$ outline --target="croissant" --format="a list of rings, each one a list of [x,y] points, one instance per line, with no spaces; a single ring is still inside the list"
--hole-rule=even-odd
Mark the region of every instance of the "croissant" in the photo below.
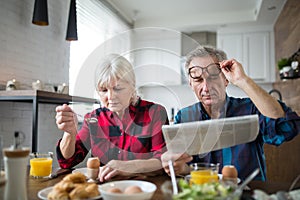
[[[69,192],[75,188],[75,184],[69,181],[60,181],[60,182],[54,185],[54,189],[57,190],[68,192]]]
[[[46,197],[50,200],[70,200],[68,199],[75,200],[86,199],[98,196],[100,195],[100,193],[98,189],[98,185],[95,183],[89,183],[86,181],[86,177],[84,174],[80,173],[73,173],[75,174],[70,174],[64,177],[63,180],[56,184],[54,186],[52,190]]]
[[[69,174],[63,178],[63,181],[69,181],[75,183],[86,183],[86,176],[84,174],[80,173],[72,173],[74,174]]]
[[[55,189],[52,189],[52,191],[48,193],[47,198],[49,200],[67,200],[69,199],[69,195],[68,192],[63,191]]]
[[[76,186],[70,193],[69,196],[71,200],[75,200],[86,199],[89,197],[89,193],[85,190],[85,185],[80,185]]]
[[[88,192],[89,196],[89,198],[99,196],[100,194],[99,190],[98,189],[98,185],[94,183],[89,183],[85,188],[86,192]]]

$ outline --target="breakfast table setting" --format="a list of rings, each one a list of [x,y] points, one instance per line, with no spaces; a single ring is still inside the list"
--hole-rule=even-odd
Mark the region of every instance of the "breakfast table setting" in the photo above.
[[[84,199],[95,200],[99,199],[108,200],[175,200],[193,199],[232,200],[295,200],[300,199],[300,174],[292,182],[282,182],[262,181],[254,180],[260,171],[258,168],[253,171],[245,179],[241,180],[238,175],[237,169],[232,165],[224,165],[221,170],[218,163],[196,163],[190,164],[190,173],[186,175],[175,175],[173,167],[173,161],[169,160],[170,176],[164,172],[159,175],[153,176],[149,176],[138,174],[128,177],[120,177],[116,176],[109,180],[103,182],[99,182],[98,175],[101,170],[100,161],[98,157],[94,157],[88,158],[85,167],[75,168],[70,169],[54,168],[52,164],[53,158],[53,152],[39,152],[31,153],[29,147],[21,147],[22,139],[22,133],[15,132],[14,144],[8,148],[3,148],[3,158],[5,171],[1,171],[0,182],[0,199],[9,200],[17,199],[20,200],[31,200],[40,199],[44,200],[65,199]],[[171,127],[167,135],[167,146],[169,150],[176,147],[168,145],[168,141],[177,130],[184,127]],[[253,127],[257,126],[257,118],[252,116],[249,119]],[[222,123],[226,127],[233,123],[228,120]],[[227,143],[219,143],[220,145],[213,148],[222,148]],[[186,129],[192,129],[191,123],[187,125]],[[199,149],[193,148],[189,148],[193,151],[199,151]],[[240,127],[245,125],[240,123]],[[242,138],[238,141],[242,142]]]
[[[290,182],[272,182],[268,181],[264,182],[262,181],[252,180],[243,191],[240,199],[255,199],[254,194],[262,195],[258,198],[263,199],[276,199],[280,200],[280,198],[277,198],[276,195],[279,191],[288,191],[292,183]],[[54,172],[52,176],[48,178],[43,178],[41,179],[28,176],[26,181],[27,189],[27,199],[34,200],[43,199],[39,197],[39,193],[46,188],[52,187],[56,184],[63,180],[67,175],[71,174],[75,169],[59,169]],[[132,181],[132,180],[152,183],[157,187],[150,199],[157,200],[164,199],[168,199],[168,195],[162,191],[162,185],[168,182],[171,182],[171,178],[167,174],[163,174],[158,176],[140,176],[132,177],[127,179],[123,177],[124,178],[118,179],[118,178],[108,181],[111,183],[121,181]],[[5,183],[2,183],[0,187],[0,199],[4,199]],[[299,184],[294,186],[295,187],[293,191],[295,194],[296,190],[299,198],[300,188]],[[101,186],[105,183],[96,183]],[[177,177],[175,178],[179,179],[182,177]],[[102,197],[97,198],[102,200]],[[261,194],[264,193],[264,196]]]

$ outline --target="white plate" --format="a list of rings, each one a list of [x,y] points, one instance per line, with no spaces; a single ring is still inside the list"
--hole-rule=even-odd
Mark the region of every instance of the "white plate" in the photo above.
[[[192,175],[186,175],[185,178],[185,180],[189,180],[191,176]],[[218,174],[219,180],[222,180],[222,174]],[[238,177],[237,180],[238,185],[241,181]]]
[[[80,168],[73,170],[72,173],[76,173],[79,172],[83,174],[87,177],[87,168]]]
[[[54,186],[50,186],[52,187],[48,187],[43,189],[39,191],[37,195],[40,199],[45,200],[47,200],[47,196],[52,190]],[[101,195],[91,198],[87,199],[89,200],[95,200],[101,198]],[[98,184],[98,190],[100,193],[100,187]]]
[[[72,173],[78,173],[79,172],[85,175],[87,180],[89,179],[90,181],[87,182],[93,182],[93,180],[88,178],[88,168],[79,168],[74,170],[73,169]],[[101,166],[99,170],[102,168]]]

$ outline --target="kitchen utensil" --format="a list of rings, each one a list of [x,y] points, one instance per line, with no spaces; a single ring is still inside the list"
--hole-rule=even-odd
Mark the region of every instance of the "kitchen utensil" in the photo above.
[[[259,172],[260,171],[257,167],[245,180],[242,184],[238,186],[234,193],[234,194],[238,193],[242,193],[243,190],[247,185],[251,180],[252,182],[252,178],[253,180]]]
[[[173,194],[178,194],[178,188],[176,178],[174,169],[173,165],[173,161],[171,160],[169,160],[168,163],[170,171],[171,180],[173,189]]]
[[[97,117],[95,116],[97,115],[93,115],[89,118],[84,118],[84,116],[80,114],[76,113],[73,114],[75,114],[79,117],[83,119],[85,119],[85,120],[88,124],[97,123],[98,121]]]

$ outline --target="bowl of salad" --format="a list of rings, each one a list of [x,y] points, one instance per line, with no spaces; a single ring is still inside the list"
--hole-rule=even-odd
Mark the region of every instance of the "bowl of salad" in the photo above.
[[[186,180],[182,179],[178,179],[177,181],[179,190],[178,194],[174,195],[173,194],[172,185],[171,181],[167,181],[162,184],[161,189],[163,193],[166,200],[184,200],[188,199],[199,200],[239,200],[242,194],[242,191],[236,190],[237,186],[237,185],[224,182],[217,182],[200,184],[196,184],[190,185]]]

